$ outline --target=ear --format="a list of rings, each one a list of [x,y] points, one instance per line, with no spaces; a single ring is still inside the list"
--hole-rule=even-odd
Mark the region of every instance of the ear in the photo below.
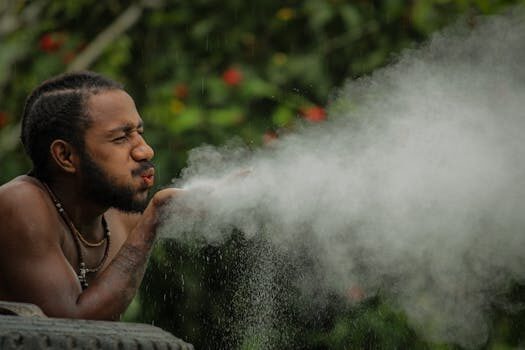
[[[54,140],[50,146],[51,155],[57,166],[64,171],[72,174],[77,172],[79,163],[79,159],[78,154],[73,146],[69,143],[63,140],[58,139]]]

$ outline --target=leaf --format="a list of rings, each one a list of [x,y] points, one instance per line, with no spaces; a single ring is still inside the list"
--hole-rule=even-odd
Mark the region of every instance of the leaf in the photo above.
[[[275,86],[261,79],[257,78],[251,78],[245,80],[241,88],[242,95],[246,97],[251,99],[256,98],[267,97],[271,97],[276,95],[278,91]]]
[[[354,6],[347,4],[343,4],[339,10],[341,15],[349,32],[356,32],[361,33],[362,29],[361,27],[362,25],[361,17],[359,13]],[[360,35],[355,35],[356,38]]]
[[[291,121],[293,121],[295,114],[291,109],[281,105],[277,108],[273,114],[272,119],[273,123],[278,126],[281,127],[288,125]]]
[[[229,95],[230,91],[226,85],[221,79],[217,78],[212,78],[204,81],[204,86],[208,94],[208,99],[211,104],[222,104],[226,100]]]
[[[198,127],[202,124],[203,120],[203,114],[201,109],[196,107],[187,107],[183,112],[176,116],[172,118],[168,125],[170,131],[174,133],[179,134],[189,130],[194,129]]]
[[[325,1],[309,0],[305,6],[309,17],[310,25],[315,32],[321,32],[325,24],[326,24],[331,20],[334,15],[333,7],[329,3]]]
[[[206,38],[206,36],[210,34],[215,26],[214,20],[209,18],[207,18],[199,21],[193,25],[192,32],[191,30],[192,36],[196,39],[202,39]],[[202,43],[201,46],[203,46]]]
[[[243,114],[241,109],[237,107],[232,107],[225,109],[217,109],[210,111],[208,117],[208,121],[213,125],[225,127],[235,125],[240,123],[243,119]]]
[[[425,0],[427,1],[416,1],[412,9],[412,20],[414,25],[420,32],[425,33],[429,33],[436,28],[436,23],[438,19],[438,15],[431,1]]]
[[[28,45],[25,40],[4,40],[2,44],[2,48],[0,51],[0,71],[9,71],[12,63],[16,61],[19,57],[23,56],[28,50]]]

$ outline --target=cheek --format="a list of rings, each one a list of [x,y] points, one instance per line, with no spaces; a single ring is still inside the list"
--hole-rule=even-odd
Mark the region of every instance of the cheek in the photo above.
[[[122,149],[109,150],[95,154],[100,163],[107,167],[118,171],[125,172],[129,169],[130,165],[130,157],[128,152]]]
[[[111,181],[114,181],[121,184],[128,183],[132,177],[132,170],[130,165],[125,161],[120,160],[113,157],[97,162],[101,169]]]
[[[130,150],[126,144],[122,145],[99,145],[101,144],[90,147],[89,152],[91,157],[105,174],[113,181],[120,184],[129,184],[133,180],[132,172],[136,166],[130,155]]]

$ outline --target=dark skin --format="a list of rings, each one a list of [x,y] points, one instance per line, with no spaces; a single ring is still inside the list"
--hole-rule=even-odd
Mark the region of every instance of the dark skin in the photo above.
[[[180,192],[176,189],[165,189],[155,193],[144,212],[140,214],[125,213],[100,205],[81,193],[82,184],[90,180],[82,174],[80,152],[64,140],[54,140],[50,147],[52,170],[52,180],[47,183],[59,199],[76,227],[87,240],[94,242],[103,239],[102,215],[106,218],[111,234],[111,241],[108,258],[99,272],[88,274],[89,288],[82,290],[77,276],[79,260],[78,252],[71,232],[57,211],[50,197],[39,180],[29,176],[20,176],[0,187],[0,300],[26,302],[38,305],[48,316],[72,318],[116,320],[125,311],[141,282],[149,254],[156,236],[160,213],[167,202]],[[85,151],[115,183],[132,188],[136,200],[146,200],[153,181],[151,176],[145,178],[131,173],[142,162],[153,159],[153,151],[143,138],[143,125],[132,98],[122,90],[110,90],[90,96],[87,105],[92,124],[85,132]],[[96,248],[83,248],[84,260],[89,267],[96,266],[104,254],[105,244]]]

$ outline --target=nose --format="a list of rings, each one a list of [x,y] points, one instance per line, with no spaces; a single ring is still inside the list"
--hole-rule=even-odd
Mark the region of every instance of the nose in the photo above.
[[[139,141],[132,150],[131,155],[135,161],[145,161],[143,160],[150,161],[154,156],[154,151],[141,136],[137,136],[141,139]]]

